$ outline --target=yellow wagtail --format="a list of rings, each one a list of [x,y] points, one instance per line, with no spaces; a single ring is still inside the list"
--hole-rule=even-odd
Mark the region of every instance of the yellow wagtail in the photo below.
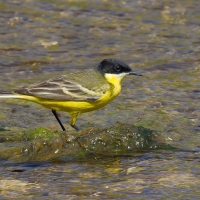
[[[141,74],[137,73],[130,68],[127,64],[120,60],[114,59],[106,59],[101,62],[93,69],[88,69],[60,76],[60,77],[51,79],[14,90],[12,93],[1,93],[0,98],[14,98],[26,100],[34,102],[40,104],[45,107],[52,110],[52,112],[60,125],[64,132],[65,128],[58,117],[56,111],[64,111],[68,112],[71,116],[70,125],[77,130],[79,130],[77,126],[75,125],[77,117],[82,113],[83,113],[98,109],[104,106],[110,102],[120,93],[121,89],[121,82],[123,78],[127,75],[134,75],[141,76]]]

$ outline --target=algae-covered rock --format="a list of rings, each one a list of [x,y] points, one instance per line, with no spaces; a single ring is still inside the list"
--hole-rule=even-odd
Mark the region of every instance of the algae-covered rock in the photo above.
[[[119,123],[117,125],[89,135],[88,137],[83,136],[78,138],[77,139],[77,140],[82,148],[87,150],[88,152],[102,154],[120,154],[124,152],[124,153],[130,151],[136,151],[155,149],[162,146],[158,141],[158,139],[160,140],[161,139],[156,132],[153,131],[149,129],[143,127],[139,127],[132,125],[131,125]],[[164,143],[164,139],[163,137],[163,141]]]
[[[0,134],[1,141],[0,146],[0,158],[11,158],[17,160],[23,161],[28,160],[46,160],[56,158],[61,158],[71,156],[69,157],[74,158],[81,157],[93,154],[94,155],[124,155],[131,152],[136,151],[148,150],[157,149],[171,149],[173,148],[165,143],[165,139],[163,135],[149,129],[132,125],[119,123],[114,126],[100,130],[96,128],[86,128],[78,132],[73,130],[71,131],[63,131],[59,132],[43,128],[37,128],[29,130],[21,131],[15,133],[15,137],[16,141],[6,138],[10,138],[14,135],[14,131],[2,131]]]
[[[51,131],[51,130],[44,128],[39,128],[41,127],[33,129],[27,130],[25,131],[23,135],[24,140],[28,140],[26,141],[32,140],[38,138],[42,138],[46,140],[50,140],[51,138],[59,135],[59,133],[55,131]]]

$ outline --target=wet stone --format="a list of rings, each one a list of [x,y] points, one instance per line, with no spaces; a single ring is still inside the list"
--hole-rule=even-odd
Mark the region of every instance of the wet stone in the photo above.
[[[1,137],[2,146],[1,155],[2,158],[10,158],[20,160],[45,160],[59,158],[63,158],[68,156],[77,158],[89,155],[125,155],[134,151],[150,150],[159,149],[173,149],[173,147],[165,143],[166,140],[163,135],[149,129],[140,126],[136,126],[128,124],[120,123],[115,124],[117,125],[107,128],[101,130],[96,128],[86,128],[78,132],[74,131],[68,131],[62,132],[54,131],[44,128],[38,128],[27,130],[22,134],[22,132],[15,133],[16,141],[12,141],[5,139],[10,137],[9,134],[13,135],[12,131],[7,131],[5,136],[3,131]],[[14,150],[16,154],[12,154]],[[15,151],[15,148],[19,150]],[[3,145],[6,143],[8,145]],[[19,137],[16,136],[19,134]]]

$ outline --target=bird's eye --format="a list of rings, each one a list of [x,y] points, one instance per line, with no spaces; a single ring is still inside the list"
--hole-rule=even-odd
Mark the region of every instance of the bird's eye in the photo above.
[[[121,67],[120,66],[116,66],[115,69],[118,73],[121,69]]]

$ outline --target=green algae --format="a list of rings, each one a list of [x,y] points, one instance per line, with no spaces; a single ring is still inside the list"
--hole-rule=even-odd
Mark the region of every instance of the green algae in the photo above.
[[[66,157],[77,158],[81,158],[90,155],[100,155],[104,156],[111,155],[125,155],[134,151],[139,151],[161,149],[173,149],[171,145],[166,144],[164,135],[158,133],[147,128],[123,123],[117,123],[116,125],[102,130],[92,127],[86,128],[78,132],[74,131],[61,131],[59,132],[44,128],[38,128],[22,131],[15,132],[13,131],[2,131],[0,135],[1,141],[0,145],[1,153],[1,158],[9,158],[20,161],[35,160],[46,160],[60,158],[62,159]]]
[[[43,138],[43,139],[48,141],[49,140],[53,137],[55,137],[59,135],[59,133],[54,131],[52,131],[48,129],[40,127],[32,129],[29,130],[26,130],[23,135],[23,138],[28,141],[31,140],[33,140],[37,138]]]

